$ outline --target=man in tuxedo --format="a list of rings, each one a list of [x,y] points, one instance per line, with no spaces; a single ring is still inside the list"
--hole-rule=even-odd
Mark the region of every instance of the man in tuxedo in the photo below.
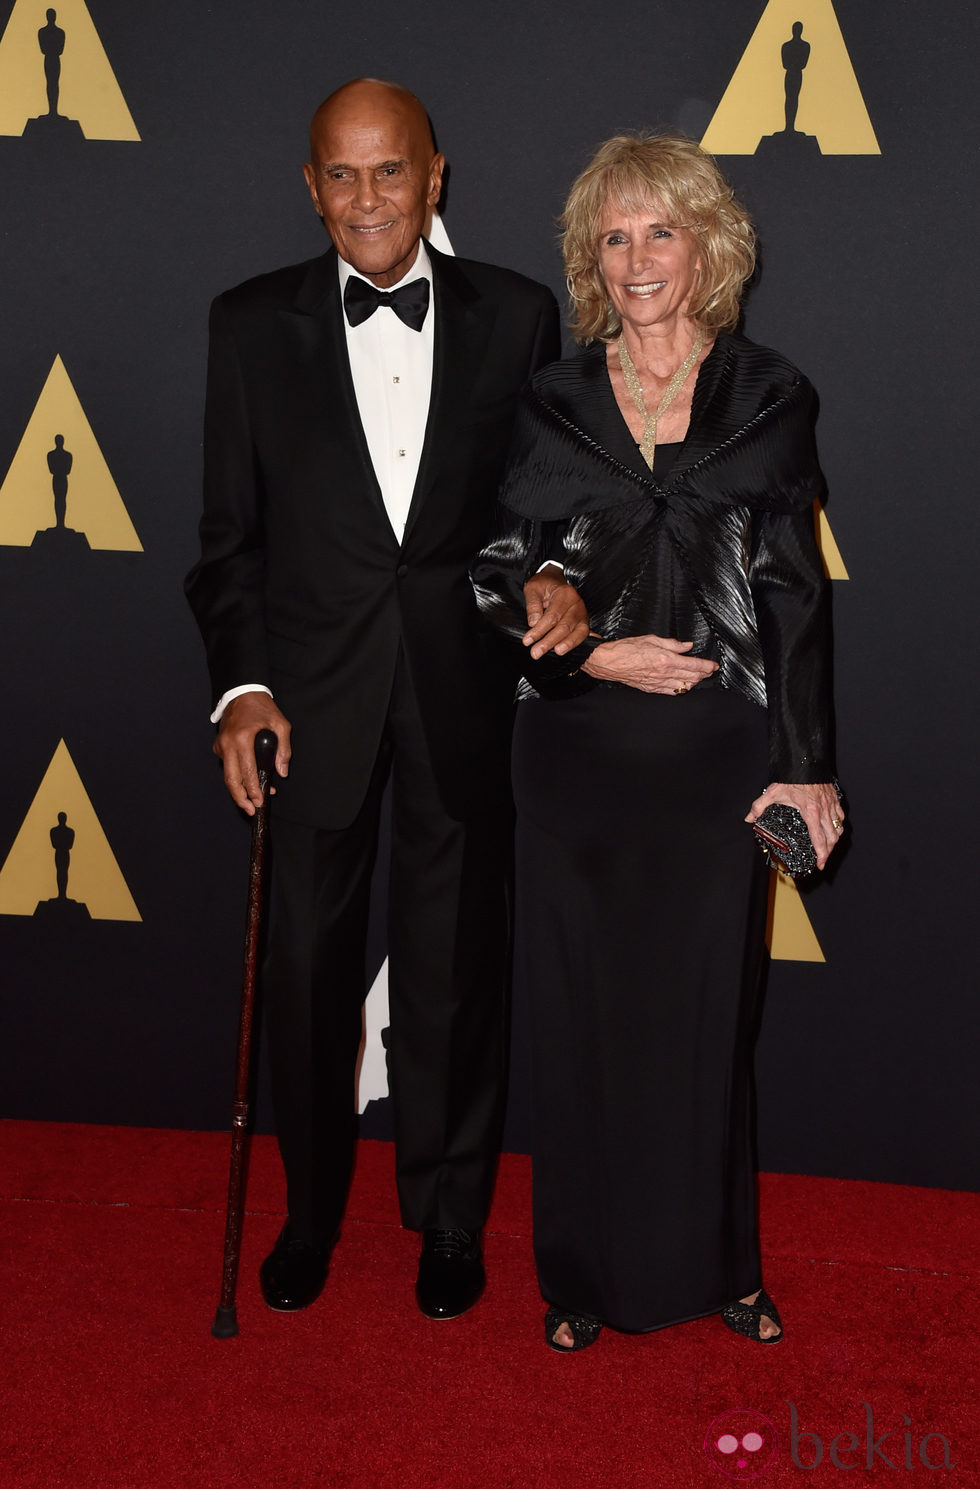
[[[360,78],[330,96],[313,117],[307,185],[334,246],[322,257],[251,280],[216,299],[211,312],[201,557],[186,587],[206,643],[215,697],[216,743],[230,796],[249,814],[261,800],[254,758],[255,734],[269,727],[279,739],[270,921],[263,976],[274,1108],[287,1181],[288,1221],[259,1274],[266,1303],[287,1312],[309,1305],[323,1286],[349,1187],[356,1130],[353,1083],[364,997],[368,899],[383,789],[392,780],[392,862],[389,892],[389,1066],[402,1223],[423,1233],[415,1295],[423,1314],[448,1319],[472,1306],[485,1285],[481,1241],[499,1142],[504,1089],[510,815],[507,763],[513,685],[480,630],[466,569],[486,535],[520,386],[538,367],[560,355],[557,307],[547,289],[511,271],[441,255],[421,238],[427,213],[439,200],[444,163],[419,100],[396,85]],[[548,570],[528,583],[534,650],[573,646],[588,632],[583,606],[557,570]]]

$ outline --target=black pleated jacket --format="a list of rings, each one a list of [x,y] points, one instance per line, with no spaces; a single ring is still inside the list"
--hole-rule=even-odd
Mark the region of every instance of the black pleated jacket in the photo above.
[[[698,372],[689,431],[668,479],[658,483],[646,466],[615,403],[600,342],[536,375],[522,399],[493,535],[471,570],[483,616],[513,643],[527,630],[521,586],[560,540],[567,578],[579,589],[589,608],[593,629],[606,639],[649,633],[656,606],[654,550],[666,540],[671,546],[691,608],[680,634],[703,638],[696,651],[719,660],[718,681],[768,709],[770,779],[796,783],[826,782],[834,776],[829,590],[816,540],[813,503],[825,490],[814,441],[816,398],[810,383],[782,356],[739,335],[721,334]],[[589,646],[560,659],[549,654],[535,665],[524,651],[524,673],[530,689],[544,696],[563,696],[598,684],[579,669]]]

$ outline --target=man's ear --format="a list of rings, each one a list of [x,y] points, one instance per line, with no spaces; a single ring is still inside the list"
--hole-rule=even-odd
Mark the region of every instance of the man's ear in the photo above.
[[[318,199],[316,174],[314,166],[310,163],[306,163],[303,167],[303,172],[315,210],[322,219],[323,214],[321,206]]]
[[[441,195],[443,173],[445,165],[445,156],[438,152],[433,158],[429,170],[429,189],[426,200],[429,207],[435,207]]]

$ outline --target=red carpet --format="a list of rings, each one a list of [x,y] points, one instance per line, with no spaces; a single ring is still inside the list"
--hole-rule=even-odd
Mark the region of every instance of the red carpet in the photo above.
[[[3,1214],[3,1371],[0,1482],[1,1489],[333,1489],[565,1489],[693,1486],[837,1484],[849,1464],[858,1482],[977,1485],[980,1196],[780,1175],[762,1178],[762,1216],[767,1285],[782,1309],[788,1337],[769,1349],[735,1337],[712,1318],[637,1338],[606,1332],[590,1351],[564,1359],[545,1349],[530,1247],[529,1161],[506,1156],[486,1242],[489,1284],[483,1303],[462,1320],[437,1325],[421,1318],[412,1297],[417,1238],[399,1228],[389,1145],[363,1142],[350,1212],[324,1296],[303,1315],[274,1315],[260,1302],[255,1269],[279,1229],[282,1192],[272,1140],[255,1140],[238,1309],[241,1334],[228,1342],[209,1337],[219,1283],[227,1141],[222,1135],[0,1122],[0,1202]],[[703,1441],[714,1418],[736,1410],[760,1412],[774,1424],[779,1446],[767,1467],[769,1441],[708,1461]],[[734,1422],[739,1442],[755,1421]]]

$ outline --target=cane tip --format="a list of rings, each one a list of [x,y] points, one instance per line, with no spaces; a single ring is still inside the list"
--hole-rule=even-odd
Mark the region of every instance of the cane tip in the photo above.
[[[239,1332],[235,1305],[229,1307],[218,1306],[211,1330],[212,1336],[216,1338],[228,1338],[237,1336]]]

